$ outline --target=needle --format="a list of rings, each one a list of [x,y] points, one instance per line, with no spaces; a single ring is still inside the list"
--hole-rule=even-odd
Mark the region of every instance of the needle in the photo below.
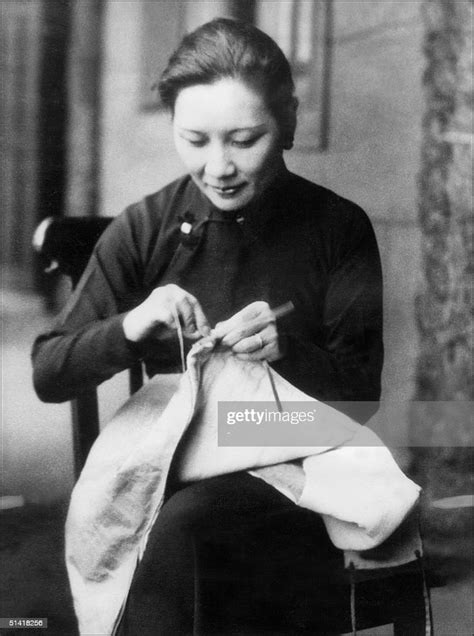
[[[294,305],[292,301],[289,301],[271,310],[276,320],[290,313],[295,309]]]
[[[289,301],[275,308],[270,310],[273,315],[275,320],[287,315],[295,309],[294,305],[292,301]],[[216,338],[214,334],[214,330],[211,330],[209,337]],[[221,338],[217,338],[218,342]],[[258,318],[256,322],[258,323]]]

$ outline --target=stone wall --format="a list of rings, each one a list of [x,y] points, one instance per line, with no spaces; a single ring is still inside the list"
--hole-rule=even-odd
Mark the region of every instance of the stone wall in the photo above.
[[[413,404],[411,438],[415,445],[429,445],[436,448],[414,449],[415,467],[427,486],[431,497],[473,493],[472,418],[473,383],[472,370],[472,278],[473,270],[472,247],[472,175],[473,59],[472,30],[473,4],[468,0],[431,0],[424,3],[426,69],[424,76],[425,110],[423,122],[422,164],[419,182],[419,217],[423,239],[423,284],[417,297],[416,312],[420,343],[416,380],[416,397],[420,402]]]

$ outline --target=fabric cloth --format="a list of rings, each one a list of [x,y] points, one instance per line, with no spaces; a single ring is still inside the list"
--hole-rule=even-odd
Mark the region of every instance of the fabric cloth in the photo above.
[[[187,429],[216,431],[216,405],[230,396],[259,401],[268,399],[272,389],[263,366],[258,363],[245,363],[228,354],[211,354],[197,342],[188,356],[188,369],[168,403],[164,404],[163,395],[172,389],[172,383],[162,388],[157,377],[126,403],[96,441],[73,493],[67,521],[66,554],[68,571],[81,633],[111,634],[119,617],[138,562],[143,556],[151,530],[159,516],[169,472],[174,458],[177,472],[189,475],[187,459],[194,461],[192,470],[209,475],[272,464],[312,454],[311,460],[316,464],[319,457],[325,462],[323,479],[315,484],[312,473],[305,475],[306,482],[303,492],[313,493],[301,504],[317,512],[324,512],[324,520],[331,536],[340,537],[338,544],[351,548],[367,547],[379,544],[402,522],[417,500],[419,488],[399,471],[385,448],[383,470],[380,459],[376,468],[377,482],[373,481],[374,473],[366,465],[369,454],[351,446],[363,427],[326,404],[313,402],[319,413],[313,426],[314,447],[276,447],[232,449],[219,447],[216,439],[205,438],[206,455],[199,454],[199,442],[194,446],[196,453],[189,455],[177,453],[178,446]],[[307,402],[310,398],[275,373],[274,385],[282,402]],[[330,487],[331,480],[337,479],[341,452],[349,465],[344,475],[347,480],[356,479],[361,492],[352,491],[348,484],[346,493]],[[327,509],[318,509],[318,501],[325,503],[334,495],[337,501],[331,501],[332,518]],[[358,506],[348,505],[347,497],[358,497]],[[261,477],[272,486],[272,477],[266,473]],[[267,393],[263,378],[267,378]],[[331,497],[324,496],[329,489]]]
[[[232,216],[215,209],[187,176],[125,210],[109,227],[100,240],[81,282],[51,332],[38,337],[33,350],[34,380],[38,395],[47,402],[71,399],[87,387],[95,386],[142,358],[150,375],[180,370],[178,343],[149,340],[137,347],[126,341],[121,324],[125,313],[147,297],[156,286],[175,282],[198,298],[211,324],[229,317],[252,301],[266,300],[272,308],[292,300],[296,311],[278,321],[278,331],[285,344],[286,356],[272,365],[284,378],[309,395],[321,400],[340,402],[338,407],[359,421],[367,420],[377,407],[383,358],[382,331],[382,277],[376,240],[368,217],[356,204],[285,170],[259,201]],[[184,235],[180,230],[184,218],[191,220],[192,235]]]

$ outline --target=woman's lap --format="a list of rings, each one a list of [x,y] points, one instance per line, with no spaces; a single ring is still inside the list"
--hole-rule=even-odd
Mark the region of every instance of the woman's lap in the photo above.
[[[302,634],[306,624],[314,624],[325,589],[325,573],[333,564],[341,561],[341,553],[332,546],[319,516],[298,506],[261,480],[243,472],[207,479],[181,488],[168,497],[151,532],[144,555],[133,580],[121,631],[126,636],[142,635],[177,636],[181,634],[237,634],[246,635],[263,633]]]

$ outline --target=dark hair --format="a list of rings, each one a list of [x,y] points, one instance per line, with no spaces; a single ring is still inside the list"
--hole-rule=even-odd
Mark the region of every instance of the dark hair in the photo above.
[[[173,114],[176,100],[179,93],[184,88],[199,84],[212,84],[221,79],[230,78],[239,79],[262,92],[268,108],[278,123],[283,148],[288,149],[292,147],[296,123],[296,114],[297,100],[294,94],[294,84],[289,63],[284,54],[273,39],[251,24],[227,18],[217,18],[203,25],[184,37],[177,49],[170,58],[168,64],[157,85],[162,102]]]

